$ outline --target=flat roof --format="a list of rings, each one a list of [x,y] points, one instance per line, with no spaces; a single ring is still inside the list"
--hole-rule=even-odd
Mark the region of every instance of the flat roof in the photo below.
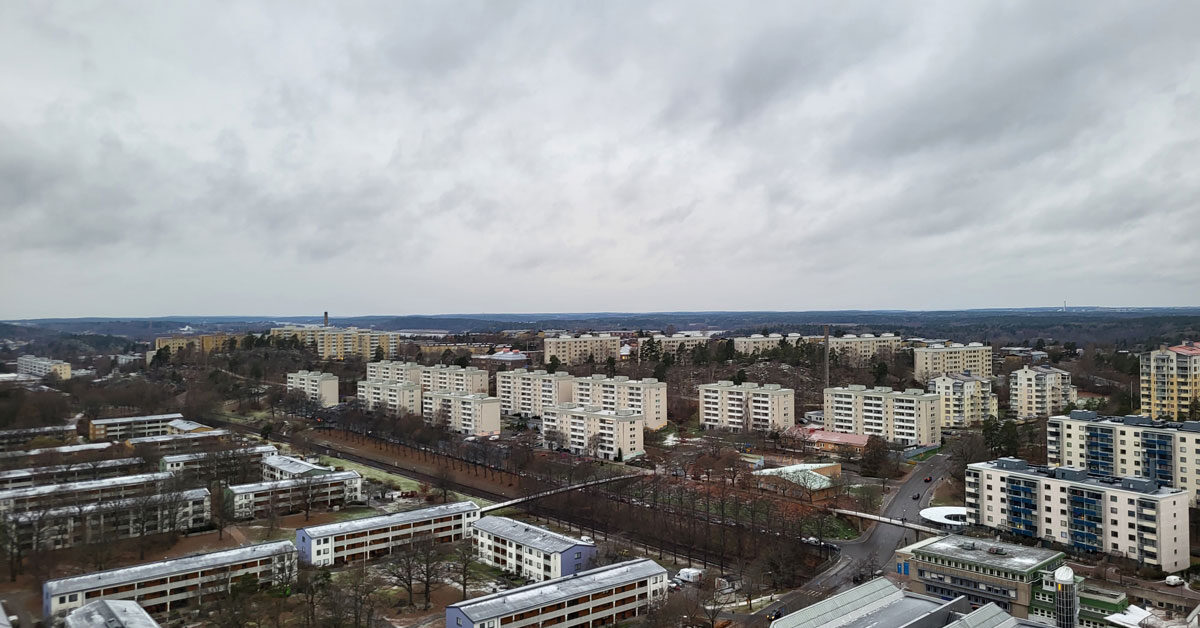
[[[296,532],[303,532],[311,538],[321,538],[338,534],[349,533],[444,516],[475,511],[480,507],[473,502],[463,501],[412,510],[321,525],[302,528]]]
[[[197,422],[184,419],[176,419],[169,422],[167,426],[184,431],[192,431],[204,428],[209,428],[211,427]]]
[[[154,472],[148,473],[114,477],[110,478],[16,488],[0,490],[0,500],[16,499],[59,492],[82,491],[147,483],[164,480],[172,476],[170,472]]]
[[[1065,554],[1057,551],[958,535],[950,535],[943,537],[936,537],[929,541],[912,545],[905,549],[910,551],[915,555],[926,555],[1016,572],[1032,572],[1043,568],[1052,561],[1065,559]]]
[[[115,444],[111,442],[101,442],[99,443],[89,443],[48,448],[44,448],[22,451],[16,451],[0,452],[0,458],[6,458],[26,456],[32,456],[49,453],[68,454],[84,451],[96,451],[106,449],[111,447]]]
[[[273,467],[287,473],[298,474],[304,473],[315,470],[328,471],[332,472],[332,469],[314,464],[294,457],[281,455],[271,455],[263,458],[262,465]]]
[[[128,445],[134,445],[152,443],[166,442],[174,440],[182,440],[200,438],[206,438],[224,436],[230,434],[229,430],[221,429],[214,429],[203,432],[192,432],[176,434],[167,434],[163,435],[132,438],[125,441]]]
[[[144,462],[140,457],[125,458],[73,463],[0,471],[0,480],[22,477],[26,477],[39,474],[49,474],[57,471],[82,470],[121,466],[134,465]]]
[[[160,626],[138,602],[131,600],[111,600],[101,599],[89,603],[70,612],[64,619],[65,628],[160,628]]]
[[[324,483],[342,482],[357,478],[361,478],[360,474],[354,471],[342,471],[304,478],[300,478],[235,485],[231,485],[226,488],[234,494],[249,493],[254,493],[264,490],[275,488],[287,488],[301,485],[309,481]]]
[[[1009,458],[1002,458],[995,460],[968,464],[968,469],[1002,471],[1010,474],[1042,479],[1051,479],[1089,487],[1104,491],[1119,491],[1151,497],[1168,497],[1185,494],[1184,490],[1158,485],[1153,479],[1137,477],[1114,478],[1100,478],[1088,476],[1085,470],[1067,466],[1051,467],[1033,466],[1021,459]]]
[[[1167,430],[1178,430],[1188,432],[1200,432],[1200,421],[1174,421],[1155,419],[1142,415],[1110,416],[1099,415],[1095,411],[1083,410],[1073,410],[1067,415],[1053,415],[1049,420],[1066,420],[1108,425],[1121,425],[1136,428]]]
[[[185,462],[193,460],[199,460],[228,454],[235,455],[244,455],[276,453],[278,451],[274,446],[268,445],[261,445],[251,447],[226,450],[214,452],[205,452],[181,454],[175,454],[163,456],[161,460],[168,463],[177,462]]]
[[[946,601],[901,590],[897,585],[882,577],[828,598],[772,622],[769,628],[865,628],[902,626],[915,619],[923,617],[948,604]]]
[[[564,551],[578,545],[594,545],[588,542],[561,534],[530,524],[505,517],[489,515],[479,519],[472,526],[495,536],[549,553],[556,553]]]
[[[51,426],[28,428],[23,428],[0,430],[0,437],[13,436],[18,436],[28,434],[35,434],[59,432],[69,432],[77,430],[74,425],[63,425],[59,426]]]
[[[578,573],[570,576],[528,585],[514,589],[480,597],[447,606],[447,608],[456,608],[474,622],[516,613],[612,587],[618,584],[666,574],[666,570],[650,559],[643,558],[610,565]]]
[[[183,415],[179,413],[169,413],[171,414],[149,415],[100,419],[91,421],[91,425],[105,425],[138,422],[144,422],[183,419]]]
[[[47,581],[43,586],[43,597],[62,593],[75,592],[141,581],[173,574],[207,568],[296,551],[295,545],[289,540],[284,540],[220,551],[186,556],[178,558]]]

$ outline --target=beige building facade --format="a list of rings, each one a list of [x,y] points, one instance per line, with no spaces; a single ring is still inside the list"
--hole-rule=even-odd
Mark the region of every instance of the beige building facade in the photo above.
[[[1183,420],[1189,417],[1189,411],[1193,403],[1200,404],[1200,343],[1185,341],[1179,345],[1162,348],[1140,355],[1140,389],[1141,413],[1154,418],[1166,418],[1174,420]]]
[[[423,393],[422,408],[422,415],[427,423],[444,421],[449,429],[457,433],[475,436],[485,436],[498,435],[501,430],[500,409],[501,403],[499,398],[477,393],[444,390],[440,391]]]
[[[602,334],[562,335],[555,337],[548,337],[544,339],[544,360],[547,364],[556,356],[561,364],[577,364],[585,362],[590,356],[597,363],[604,363],[609,357],[619,361],[621,357],[620,352],[620,338],[610,334]]]
[[[552,407],[572,400],[571,392],[574,379],[568,372],[549,373],[544,370],[530,370],[522,368],[510,371],[496,371],[496,394],[501,401],[501,412],[511,415],[541,416],[545,408]]]
[[[824,409],[825,429],[836,432],[866,435],[877,435],[889,442],[920,446],[941,444],[942,400],[938,394],[916,389],[896,391],[887,386],[870,388],[860,385],[824,389]]]
[[[606,410],[616,410],[631,409],[643,417],[646,429],[657,430],[667,425],[667,384],[654,378],[645,378],[641,380],[632,380],[625,376],[607,377],[603,375],[594,375],[590,377],[580,377],[573,380],[570,400],[585,405],[599,406]]]
[[[1067,406],[1077,401],[1077,389],[1071,382],[1071,374],[1067,371],[1049,366],[1033,365],[1012,372],[1009,377],[1009,390],[1010,394],[1009,411],[1011,415],[1020,418],[1048,417],[1065,410]]]
[[[785,335],[777,333],[770,334],[754,334],[744,337],[737,337],[733,339],[733,345],[735,352],[746,355],[769,351],[780,347],[781,343],[796,345],[802,342],[815,341],[824,337],[806,336],[796,333]]]
[[[913,349],[914,361],[914,378],[923,382],[946,373],[961,373],[990,378],[992,374],[992,347],[978,342],[966,343],[937,344]]]
[[[939,395],[941,399],[941,414],[940,423],[943,428],[960,428],[982,423],[986,418],[998,416],[998,401],[996,395],[992,392],[991,379],[958,373],[941,375],[929,381],[928,391]]]
[[[561,444],[575,454],[591,455],[608,460],[627,459],[644,455],[643,433],[644,429],[643,417],[634,410],[625,409],[613,411],[595,405],[589,406],[573,403],[565,403],[553,408],[544,409],[542,420],[543,445],[549,447],[555,446],[557,440],[561,438]]]
[[[706,346],[709,341],[709,336],[705,334],[689,333],[677,333],[669,336],[661,334],[653,335],[652,339],[659,348],[662,354],[677,354],[682,351],[685,354],[690,354],[695,347],[700,346]],[[641,338],[638,343],[645,342],[646,338]]]
[[[730,381],[724,380],[698,386],[700,423],[704,429],[719,429],[737,431],[783,431],[795,425],[794,391],[777,384],[761,385],[749,382],[737,385]]]
[[[323,407],[330,407],[336,405],[339,401],[338,385],[339,381],[337,376],[329,373],[301,370],[287,375],[286,385],[287,391],[298,390],[305,394],[307,398]]]
[[[64,361],[29,355],[24,355],[19,357],[17,361],[18,373],[39,377],[45,377],[52,374],[62,380],[70,379],[72,374],[70,364]]]
[[[385,410],[394,414],[422,414],[422,391],[420,385],[407,381],[370,379],[358,381],[357,386],[357,397],[368,410]]]
[[[902,347],[902,338],[892,333],[884,333],[877,335],[868,333],[866,334],[848,334],[838,337],[830,337],[830,351],[836,353],[844,363],[859,366],[867,364],[872,357],[882,354],[893,354]]]
[[[421,365],[414,362],[384,361],[367,363],[367,379],[406,381],[419,384],[425,392],[448,390],[487,394],[489,378],[487,371],[473,366],[465,367],[454,365]]]

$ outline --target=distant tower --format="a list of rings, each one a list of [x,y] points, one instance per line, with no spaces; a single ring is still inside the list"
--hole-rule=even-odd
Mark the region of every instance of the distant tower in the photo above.
[[[1055,583],[1056,596],[1055,605],[1055,628],[1076,628],[1078,616],[1078,593],[1073,570],[1065,565],[1058,568],[1053,574]]]
[[[324,311],[324,326],[328,327],[329,325],[329,316],[328,311]]]

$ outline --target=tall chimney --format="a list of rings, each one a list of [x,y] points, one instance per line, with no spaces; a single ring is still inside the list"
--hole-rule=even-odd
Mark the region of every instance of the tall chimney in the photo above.
[[[324,326],[328,327],[329,325],[329,316],[328,311],[324,311]]]
[[[1056,570],[1053,575],[1055,584],[1055,628],[1076,628],[1078,620],[1078,604],[1079,606],[1077,587],[1073,570],[1065,564]]]

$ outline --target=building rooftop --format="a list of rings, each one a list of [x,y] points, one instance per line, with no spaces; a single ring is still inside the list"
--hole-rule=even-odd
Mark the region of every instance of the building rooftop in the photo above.
[[[772,622],[769,628],[856,628],[899,627],[936,611],[947,603],[941,600],[904,591],[885,578],[877,578],[864,584],[820,601]]]
[[[1051,420],[1062,420],[1085,421],[1094,423],[1156,429],[1177,430],[1200,433],[1200,421],[1172,421],[1153,419],[1147,416],[1139,415],[1113,416],[1103,416],[1094,411],[1086,410],[1073,410],[1067,415],[1058,415],[1050,417]]]
[[[1168,347],[1168,350],[1172,352],[1190,356],[1200,356],[1200,346],[1191,342],[1185,342],[1182,344]]]
[[[934,380],[945,378],[965,382],[991,382],[990,378],[972,375],[967,373],[945,373],[933,379]]]
[[[666,570],[650,559],[637,559],[581,572],[570,576],[532,584],[450,605],[448,608],[457,608],[474,622],[521,612],[611,587],[618,584],[666,574]]]
[[[151,617],[135,600],[111,600],[101,599],[89,603],[70,612],[64,619],[64,628],[159,628],[160,624]]]
[[[5,480],[42,474],[49,474],[74,470],[89,470],[120,466],[132,466],[144,462],[141,458],[125,458],[73,463],[69,464],[55,465],[0,471],[0,480]]]
[[[1103,477],[1089,477],[1086,470],[1066,466],[1052,467],[1034,466],[1019,458],[1001,458],[992,461],[973,463],[967,466],[971,468],[1005,471],[1035,477],[1041,477],[1067,481],[1077,484],[1090,486],[1107,491],[1117,490],[1131,492],[1153,497],[1166,497],[1184,493],[1183,489],[1177,489],[1161,486],[1152,479],[1136,477],[1113,478]]]
[[[731,381],[727,380],[721,380],[714,383],[701,384],[696,387],[699,389],[714,388],[731,389],[743,391],[758,392],[770,392],[782,394],[789,394],[793,392],[792,389],[784,388],[779,384],[760,384],[752,382],[745,382],[741,384],[735,384]]]
[[[211,427],[197,422],[184,419],[177,419],[169,422],[168,427],[184,432],[190,432],[205,429],[209,429]]]
[[[77,492],[163,481],[171,477],[172,473],[166,472],[149,473],[114,477],[110,478],[16,488],[0,490],[0,501],[25,498],[61,492]]]
[[[75,516],[93,512],[108,512],[128,508],[141,500],[145,500],[147,504],[176,500],[180,502],[198,500],[211,496],[208,488],[186,490],[178,493],[152,494],[136,497],[125,498],[108,501],[59,507],[37,511],[21,512],[14,516],[17,522],[43,521],[64,515],[71,515]]]
[[[920,516],[926,520],[938,524],[949,526],[962,526],[966,524],[967,508],[964,506],[938,506],[925,508],[920,511]]]
[[[274,446],[268,445],[255,446],[215,452],[204,452],[180,454],[175,454],[163,456],[161,460],[166,463],[173,463],[184,462],[228,455],[237,455],[272,454],[278,451]]]
[[[145,422],[154,422],[169,421],[177,419],[184,419],[181,413],[171,413],[170,414],[150,415],[139,416],[98,419],[91,421],[91,425],[104,425]]]
[[[463,501],[389,514],[362,518],[340,522],[302,528],[297,532],[303,531],[311,538],[317,538],[378,528],[378,527],[394,525],[449,515],[477,511],[480,507],[471,501]]]
[[[22,451],[14,451],[0,452],[0,458],[29,457],[45,454],[56,454],[65,455],[77,453],[85,451],[99,451],[110,448],[115,444],[111,442],[101,442],[97,443],[90,443],[49,448],[45,448]]]
[[[1045,568],[1056,561],[1061,562],[1065,556],[1062,552],[958,535],[950,535],[942,537],[934,537],[918,542],[900,550],[920,556],[931,556],[1015,572],[1033,572]]]
[[[269,466],[277,469],[282,472],[296,475],[314,471],[332,472],[331,469],[290,456],[276,455],[270,455],[263,458],[261,463],[265,466]]]
[[[23,428],[0,430],[0,437],[47,434],[62,432],[73,432],[77,429],[75,425],[61,425],[59,426],[51,426],[27,428]]]
[[[201,438],[210,438],[226,436],[230,434],[229,430],[221,429],[213,429],[203,432],[192,432],[177,434],[167,434],[163,435],[132,438],[125,441],[128,446],[135,446],[145,444],[154,444],[179,440],[183,440]]]
[[[812,490],[823,490],[832,487],[833,479],[816,471],[816,470],[838,465],[826,463],[807,463],[769,469],[765,469],[753,472],[755,476],[777,477]]]
[[[571,537],[529,524],[505,517],[488,515],[481,518],[471,525],[476,528],[502,538],[548,553],[555,553],[565,551],[577,545],[592,545],[592,543]]]
[[[229,485],[226,489],[235,494],[250,493],[255,493],[265,490],[276,488],[288,488],[303,485],[310,478],[297,478],[292,479],[235,485]],[[343,471],[341,472],[334,472],[317,476],[312,476],[311,480],[326,483],[342,482],[362,477],[356,471]]]
[[[1013,372],[1015,373],[1021,370],[1027,370],[1042,374],[1069,375],[1069,371],[1046,365],[1026,365],[1024,368]]]
[[[287,552],[295,552],[296,548],[291,541],[284,540],[220,551],[193,555],[162,561],[137,565],[47,581],[43,586],[43,596],[52,596],[61,593],[73,592],[134,582],[221,565],[268,557]]]
[[[617,420],[624,421],[638,421],[643,420],[643,415],[635,409],[626,408],[615,410],[609,410],[597,405],[588,405],[572,402],[568,402],[554,406],[553,410],[559,412],[568,413],[585,414]]]

